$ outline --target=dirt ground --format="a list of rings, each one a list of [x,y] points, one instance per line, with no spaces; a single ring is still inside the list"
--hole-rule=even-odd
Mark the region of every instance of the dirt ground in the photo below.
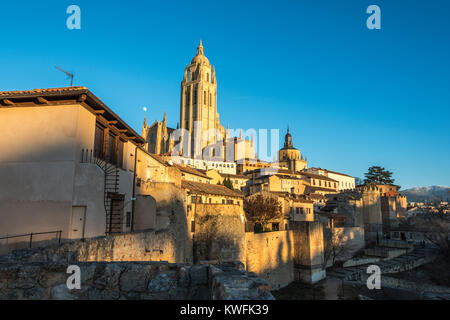
[[[400,273],[388,275],[391,277],[417,282],[425,283],[442,286],[450,287],[450,259],[440,255],[434,262],[426,264],[422,266],[412,270]]]
[[[330,277],[314,285],[298,282],[294,282],[284,288],[271,292],[277,300],[353,300],[360,299],[361,296],[376,300],[421,300],[427,298],[414,291],[391,288],[383,288],[379,290],[369,290],[366,285],[354,282],[347,282],[343,283],[338,279],[334,279]],[[450,287],[450,260],[442,256],[438,256],[435,261],[412,270],[395,274],[389,274],[389,277],[394,277],[416,282],[427,283],[435,285]]]

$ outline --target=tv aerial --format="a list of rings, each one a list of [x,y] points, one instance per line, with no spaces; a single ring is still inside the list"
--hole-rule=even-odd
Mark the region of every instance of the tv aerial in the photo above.
[[[70,82],[70,86],[74,85],[73,84],[74,74],[68,72],[62,69],[57,66],[55,66],[55,68],[64,73],[68,76],[68,80],[69,78],[71,79]]]

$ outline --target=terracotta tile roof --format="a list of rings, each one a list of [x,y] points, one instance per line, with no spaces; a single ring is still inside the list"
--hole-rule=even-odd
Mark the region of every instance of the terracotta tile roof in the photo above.
[[[314,193],[316,191],[323,191],[334,192],[338,192],[335,189],[331,188],[318,187],[310,186],[306,186],[305,194],[306,193]]]
[[[300,174],[308,177],[311,178],[323,180],[334,182],[336,182],[337,184],[338,181],[323,175],[320,175],[307,172],[301,172]]]
[[[234,178],[245,179],[249,179],[246,175],[232,174],[218,173],[223,177]]]
[[[150,156],[162,164],[166,166],[171,165],[168,162],[158,155],[156,154],[148,153]]]
[[[28,95],[40,94],[51,93],[68,92],[84,90],[88,91],[87,87],[81,86],[74,86],[72,87],[51,88],[43,89],[24,90],[8,91],[0,91],[0,96],[9,96]]]
[[[311,204],[315,202],[313,201],[305,198],[301,198],[293,197],[291,193],[284,191],[264,191],[266,190],[255,193],[255,194],[259,194],[263,195],[265,194],[274,195],[280,197],[285,198],[289,200],[293,200],[294,202],[303,203],[309,203]]]
[[[327,169],[323,169],[319,167],[315,168],[309,168],[312,169],[323,170],[323,171],[335,174],[349,177],[353,178],[352,176],[342,173],[334,171],[329,170]]]
[[[308,196],[312,199],[322,199],[327,200],[327,197],[323,196],[325,195],[314,193],[313,193]]]
[[[226,187],[221,185],[209,184],[205,183],[197,182],[182,180],[181,182],[181,186],[183,189],[187,189],[194,193],[217,195],[222,196],[238,197],[243,198],[244,194],[240,191],[236,190],[232,190]]]
[[[183,172],[190,174],[191,174],[203,177],[204,178],[211,179],[213,179],[207,176],[206,175],[206,174],[202,172],[197,169],[195,169],[191,167],[185,165],[175,164],[173,165]]]

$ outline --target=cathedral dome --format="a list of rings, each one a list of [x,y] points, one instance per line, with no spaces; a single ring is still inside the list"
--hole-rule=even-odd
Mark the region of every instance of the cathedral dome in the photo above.
[[[293,145],[292,137],[289,131],[289,127],[285,136],[285,138],[284,147],[281,149],[292,149],[297,150]]]
[[[199,64],[208,65],[210,64],[208,58],[207,59],[203,52],[204,48],[202,44],[202,42],[200,39],[200,43],[198,47],[197,48],[197,55],[192,59],[191,64]]]

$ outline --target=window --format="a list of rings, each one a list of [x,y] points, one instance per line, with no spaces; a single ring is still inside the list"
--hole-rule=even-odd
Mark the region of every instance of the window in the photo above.
[[[201,196],[191,196],[191,203],[202,203],[202,199]]]
[[[193,220],[191,220],[191,232],[195,232],[195,221]]]
[[[129,228],[131,227],[131,212],[127,212],[126,215],[126,227]]]
[[[97,123],[95,129],[94,149],[94,156],[97,157],[102,158],[103,154],[104,138],[104,127]]]
[[[117,165],[118,167],[123,169],[124,168],[123,159],[123,153],[124,143],[123,141],[119,139],[118,145],[117,156]]]
[[[279,223],[272,223],[272,231],[279,231]]]

